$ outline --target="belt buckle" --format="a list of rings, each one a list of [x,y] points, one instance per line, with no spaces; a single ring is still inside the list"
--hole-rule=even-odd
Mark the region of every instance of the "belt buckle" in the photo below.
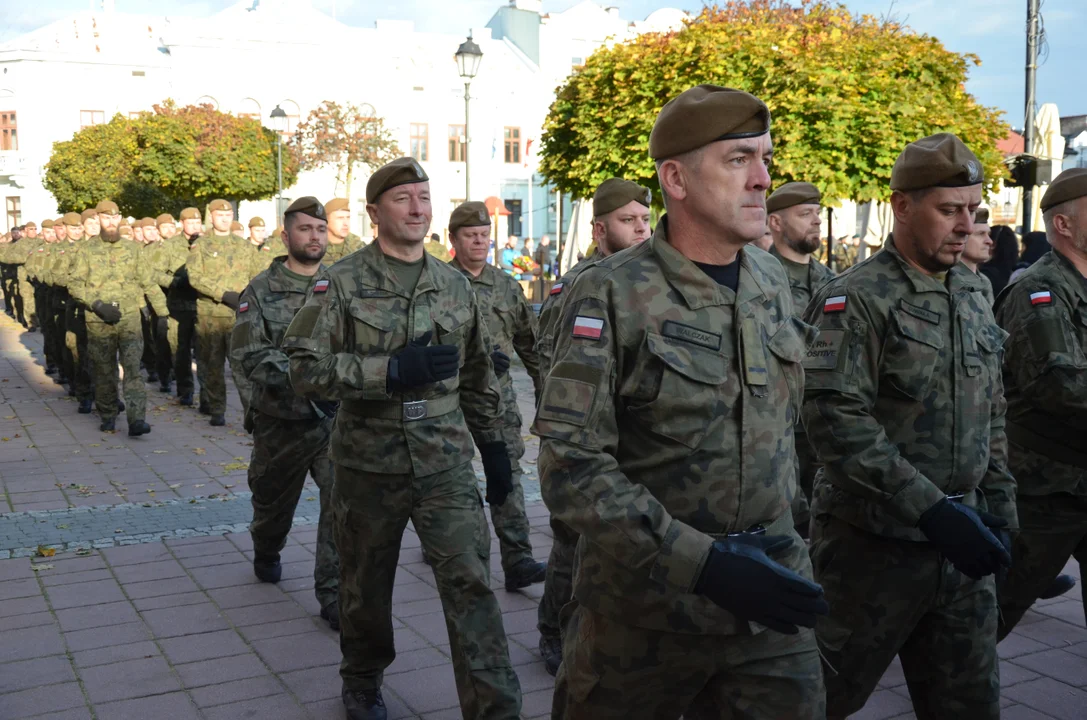
[[[744,531],[732,532],[727,534],[728,537],[734,537],[748,535],[764,535],[766,532],[766,528],[760,524],[756,524]]]
[[[427,418],[428,413],[426,400],[403,402],[403,420],[406,422],[416,421]]]

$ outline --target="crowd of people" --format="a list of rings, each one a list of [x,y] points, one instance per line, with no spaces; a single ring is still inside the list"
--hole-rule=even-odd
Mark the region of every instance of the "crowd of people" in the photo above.
[[[661,109],[649,139],[666,213],[652,225],[652,191],[622,177],[603,181],[593,197],[593,252],[555,282],[537,317],[526,301],[512,256],[489,263],[491,219],[483,202],[465,202],[452,211],[448,259],[427,252],[432,213],[429,177],[416,160],[401,157],[372,173],[365,206],[378,235],[369,245],[349,234],[347,200],[297,199],[272,240],[236,235],[230,203],[213,201],[206,235],[196,208],[171,216],[141,222],[142,242],[124,239],[117,206],[106,200],[84,213],[0,248],[9,311],[45,332],[47,371],[69,383],[84,413],[97,404],[103,430],[113,430],[120,363],[130,435],[147,433],[140,362],[146,334],[155,354],[143,363],[168,392],[172,368],[180,403],[193,403],[193,346],[203,410],[222,425],[228,359],[254,443],[250,472],[255,576],[273,584],[303,483],[310,474],[321,491],[314,589],[324,618],[340,633],[342,698],[350,720],[384,720],[383,673],[395,657],[391,601],[401,539],[411,521],[440,593],[462,714],[470,718],[517,718],[522,698],[490,576],[486,505],[498,538],[506,592],[544,582],[538,618],[541,658],[556,679],[553,718],[843,718],[861,709],[898,655],[918,719],[1000,717],[998,646],[1035,600],[1067,592],[1076,581],[1060,574],[1069,557],[1087,561],[1087,462],[1077,435],[1087,419],[1087,170],[1066,170],[1041,199],[1046,233],[1026,235],[1022,256],[1010,228],[987,226],[981,163],[957,136],[941,132],[905,146],[891,173],[893,230],[877,253],[838,274],[819,262],[821,193],[811,182],[787,182],[770,194],[773,146],[769,111],[760,99],[740,91],[704,84],[679,94]],[[534,385],[541,485],[555,539],[547,564],[534,561],[521,483],[522,421],[509,368],[516,353]],[[482,492],[470,462],[478,451],[485,472]]]

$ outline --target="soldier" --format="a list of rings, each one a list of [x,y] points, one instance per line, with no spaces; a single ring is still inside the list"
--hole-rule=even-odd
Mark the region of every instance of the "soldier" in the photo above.
[[[662,108],[649,140],[667,211],[649,241],[604,259],[581,273],[565,300],[554,337],[554,351],[534,427],[541,439],[540,462],[544,498],[554,517],[579,533],[573,611],[564,629],[563,661],[556,681],[553,718],[575,718],[769,717],[822,718],[822,674],[812,627],[826,608],[820,588],[811,581],[806,547],[794,531],[789,502],[795,462],[793,430],[803,380],[799,364],[811,329],[793,318],[787,278],[779,263],[751,244],[763,234],[771,148],[769,111],[758,98],[737,90],[702,84],[679,95]]]
[[[67,286],[68,282],[67,278],[68,262],[74,255],[77,244],[83,239],[83,228],[80,213],[68,212],[61,219],[65,241],[60,243],[47,260],[46,272],[54,289],[52,300],[51,309],[56,319],[56,331],[60,354],[60,365],[55,380],[59,385],[69,384],[68,392],[70,396],[76,396],[76,361],[68,340],[69,331],[73,332],[73,349],[74,347],[74,327],[69,328],[69,315],[73,304]],[[90,403],[88,392],[88,412]],[[54,225],[55,232],[58,226]]]
[[[34,289],[26,272],[26,263],[32,253],[36,251],[39,244],[36,225],[31,222],[19,229],[18,241],[13,230],[13,242],[8,254],[8,261],[14,268],[13,292],[19,322],[31,333],[38,331],[38,325]]]
[[[201,406],[206,401],[211,426],[225,425],[226,396],[225,365],[229,349],[229,342],[240,295],[254,274],[257,255],[247,241],[232,232],[233,209],[227,200],[213,200],[209,205],[213,229],[210,235],[191,249],[187,263],[190,284],[200,294],[197,301],[197,332],[199,339],[198,348],[206,381],[201,386]],[[250,394],[244,381],[238,390],[246,402]]]
[[[537,347],[540,359],[542,377],[546,378],[549,369],[555,332],[564,299],[581,272],[614,253],[644,242],[651,235],[650,214],[652,195],[649,189],[627,180],[613,178],[603,182],[594,193],[592,232],[596,251],[566,272],[552,288],[541,309]],[[569,526],[559,521],[552,515],[550,519],[553,543],[548,562],[544,593],[538,609],[539,648],[547,670],[552,675],[556,674],[562,658],[560,611],[573,597],[573,565],[578,536]]]
[[[171,279],[167,295],[167,303],[170,313],[169,336],[174,358],[174,373],[177,397],[182,406],[193,406],[194,382],[192,368],[193,357],[196,350],[197,293],[190,284],[188,266],[192,248],[196,245],[203,230],[200,212],[196,207],[182,209],[180,216],[182,232],[169,240],[165,247],[167,253],[166,266]],[[197,353],[197,379],[201,389],[200,410],[203,414],[208,414],[207,400],[204,394],[205,383],[203,362]]]
[[[242,233],[246,230],[243,224],[237,221],[232,221],[229,228],[231,234],[238,238],[242,238]],[[233,209],[230,210],[233,212]]]
[[[142,219],[144,239],[145,245],[161,242],[162,238],[158,230],[158,227],[155,219],[150,217],[146,217]]]
[[[63,242],[67,240],[67,228],[64,222],[64,216],[55,219],[53,228],[55,236],[58,242]]]
[[[9,317],[16,318],[16,309],[13,285],[16,275],[15,267],[8,261],[8,256],[12,251],[13,236],[17,233],[14,228],[10,233],[4,233],[3,242],[0,246],[0,281],[2,288],[5,306],[5,312]]]
[[[265,244],[267,230],[263,218],[254,216],[256,217],[251,218],[248,224],[249,230],[249,242],[258,249],[262,249]],[[281,238],[277,236],[274,239],[276,243],[280,242]],[[275,253],[277,248],[269,248],[268,251]]]
[[[351,216],[348,198],[334,198],[325,204],[326,213],[328,217],[328,250],[325,260],[325,264],[331,264],[364,246],[360,238],[349,231]]]
[[[443,262],[449,263],[453,259],[453,255],[450,251],[440,240],[439,236],[434,232],[428,241],[424,242],[424,250],[433,257]],[[450,233],[452,236],[452,231],[450,228]],[[488,232],[488,241],[489,239],[489,230]],[[484,257],[484,262],[486,261],[486,257]]]
[[[144,308],[143,321],[144,352],[143,363],[148,372],[147,382],[158,383],[160,392],[170,393],[170,377],[173,361],[168,342],[167,334],[160,334],[157,329],[163,326],[151,303]],[[145,242],[141,248],[140,257],[141,267],[150,282],[157,287],[165,302],[171,276],[167,272],[167,253],[159,232],[157,218],[144,217],[141,222],[143,229]]]
[[[159,235],[163,241],[173,238],[177,233],[177,226],[173,217],[169,214],[161,214],[156,219],[156,224]]]
[[[349,720],[385,720],[386,712],[380,689],[384,670],[395,658],[390,602],[402,535],[410,518],[431,561],[447,624],[461,710],[467,718],[517,718],[521,707],[520,686],[511,665],[499,607],[489,583],[489,534],[471,461],[473,437],[479,447],[487,480],[487,501],[501,506],[512,489],[509,455],[502,438],[499,383],[492,370],[488,333],[468,281],[452,268],[427,256],[421,246],[431,220],[430,184],[422,167],[411,158],[401,158],[377,170],[367,182],[367,211],[382,229],[376,242],[347,256],[320,275],[288,330],[282,346],[289,357],[292,386],[302,395],[341,402],[329,449],[336,471],[332,503],[335,543],[340,555],[340,604],[343,698]]]
[[[32,286],[40,325],[43,337],[43,350],[46,361],[45,374],[52,375],[56,373],[59,358],[55,352],[56,346],[51,310],[50,295],[50,285],[47,280],[46,269],[46,261],[56,243],[56,236],[53,228],[55,220],[47,219],[42,222],[41,236],[34,251],[28,258],[26,266],[27,277]]]
[[[1082,319],[1087,316],[1087,169],[1077,168],[1063,171],[1048,188],[1040,204],[1051,249],[1002,292],[997,300],[997,320],[1010,336],[1004,359],[1004,379],[1008,401],[1009,465],[1017,481],[1017,507],[1021,529],[1014,539],[1012,569],[999,591],[1000,618],[999,637],[1003,640],[1036,600],[1070,589],[1070,577],[1057,575],[1072,556],[1084,567],[1087,562],[1087,454],[1083,450],[1082,430],[1087,424],[1087,365],[1083,360],[1087,334]],[[1083,586],[1084,604],[1087,608],[1087,586]]]
[[[895,655],[900,656],[917,717],[999,718],[999,680],[996,650],[997,611],[994,574],[1011,562],[1003,533],[1016,527],[1015,483],[1006,466],[1005,403],[999,367],[1005,334],[996,324],[979,278],[959,263],[982,195],[983,169],[974,154],[953,134],[941,133],[909,144],[896,161],[891,176],[894,227],[882,251],[827,284],[810,303],[805,317],[822,331],[805,356],[806,386],[803,421],[823,467],[816,479],[812,502],[811,552],[816,578],[825,588],[832,614],[817,625],[820,648],[834,672],[827,677],[828,718],[842,718],[861,709]]]
[[[988,277],[978,271],[979,264],[986,262],[992,257],[993,241],[990,237],[989,210],[985,208],[978,208],[975,214],[973,230],[967,239],[961,261],[968,268],[977,275],[983,286],[983,294],[991,307],[995,300],[991,282]]]
[[[122,221],[120,228],[122,231],[124,227],[131,227],[131,239],[133,240],[141,246],[146,242],[143,231],[145,226],[142,218],[130,226],[126,223]]]
[[[491,358],[502,392],[503,418],[503,434],[513,471],[511,493],[504,503],[490,505],[492,522],[499,541],[506,591],[514,591],[545,580],[547,566],[533,558],[529,524],[526,514],[520,461],[525,451],[522,433],[522,420],[509,370],[511,355],[515,351],[522,361],[533,383],[537,399],[542,386],[539,371],[539,360],[535,348],[537,325],[536,316],[529,307],[520,286],[507,275],[486,262],[490,241],[491,222],[483,202],[467,202],[457,207],[449,219],[449,230],[457,256],[450,263],[468,279],[486,323],[493,348]]]
[[[337,405],[326,400],[312,403],[294,393],[290,383],[287,358],[280,346],[288,324],[301,307],[320,267],[328,239],[324,208],[314,197],[303,197],[291,204],[285,214],[287,254],[276,257],[269,268],[256,276],[242,294],[231,342],[231,360],[253,384],[248,420],[253,432],[253,448],[248,480],[252,492],[253,516],[250,531],[253,541],[255,574],[263,581],[277,583],[281,576],[279,553],[283,549],[308,471],[320,490],[320,509],[314,582],[321,615],[335,631],[340,629],[337,596],[339,577],[338,560],[332,536],[331,497],[333,473],[328,447]]]
[[[151,431],[145,419],[146,393],[139,370],[142,341],[139,317],[146,300],[151,302],[159,316],[160,332],[165,332],[166,302],[158,286],[152,283],[140,264],[140,250],[136,244],[120,242],[119,224],[120,216],[116,203],[101,201],[96,208],[101,226],[101,235],[86,244],[76,256],[69,286],[72,297],[94,313],[87,319],[88,350],[95,384],[95,400],[102,422],[100,431],[114,431],[117,412],[117,369],[118,355],[124,371],[124,392],[129,436],[139,436]]]
[[[38,239],[38,228],[36,222],[30,221],[24,225],[22,230],[23,236],[27,239],[35,240]]]

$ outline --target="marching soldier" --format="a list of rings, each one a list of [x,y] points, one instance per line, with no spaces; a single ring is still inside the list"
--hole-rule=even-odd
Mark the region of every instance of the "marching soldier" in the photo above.
[[[360,238],[349,231],[351,216],[349,202],[347,198],[334,198],[325,204],[326,213],[328,217],[328,236],[329,240],[328,249],[325,260],[325,264],[331,264],[364,246]]]
[[[190,284],[188,266],[192,248],[197,245],[203,229],[199,209],[192,207],[181,210],[180,218],[182,231],[165,242],[167,272],[171,276],[167,296],[167,305],[170,313],[169,330],[169,343],[173,352],[173,364],[177,396],[182,406],[193,406],[194,383],[192,364],[196,346],[197,293]],[[203,360],[197,355],[197,380],[201,388],[200,410],[207,415],[207,400],[204,395],[205,382]]]

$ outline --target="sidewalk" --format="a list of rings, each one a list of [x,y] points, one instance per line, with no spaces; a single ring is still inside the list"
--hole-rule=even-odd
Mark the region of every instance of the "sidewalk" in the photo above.
[[[338,639],[322,620],[312,591],[317,501],[303,500],[284,554],[284,579],[276,586],[259,583],[252,575],[245,470],[250,450],[233,389],[227,428],[209,428],[205,417],[148,387],[154,433],[139,439],[99,433],[97,416],[82,416],[41,369],[39,335],[20,334],[7,316],[0,316],[0,439],[0,479],[6,504],[0,523],[0,575],[0,720],[40,717],[58,720],[323,719],[341,719]],[[1000,647],[1005,719],[1083,719],[1087,701],[1087,638],[1078,588],[1069,596],[1039,604]],[[430,568],[422,564],[418,537],[409,529],[404,539],[394,593],[394,620],[398,657],[387,673],[384,692],[390,718],[459,718],[444,620]],[[523,718],[548,717],[553,683],[537,653],[536,610],[542,585],[515,594],[503,591],[497,541],[492,539],[492,578],[524,696]],[[896,662],[858,719],[913,718],[900,666]],[[528,506],[536,558],[546,559],[551,542],[546,509],[535,501]],[[40,544],[60,547],[53,557],[28,557]],[[539,498],[533,473],[526,480],[529,496]],[[535,444],[530,440],[525,469],[535,463]]]

